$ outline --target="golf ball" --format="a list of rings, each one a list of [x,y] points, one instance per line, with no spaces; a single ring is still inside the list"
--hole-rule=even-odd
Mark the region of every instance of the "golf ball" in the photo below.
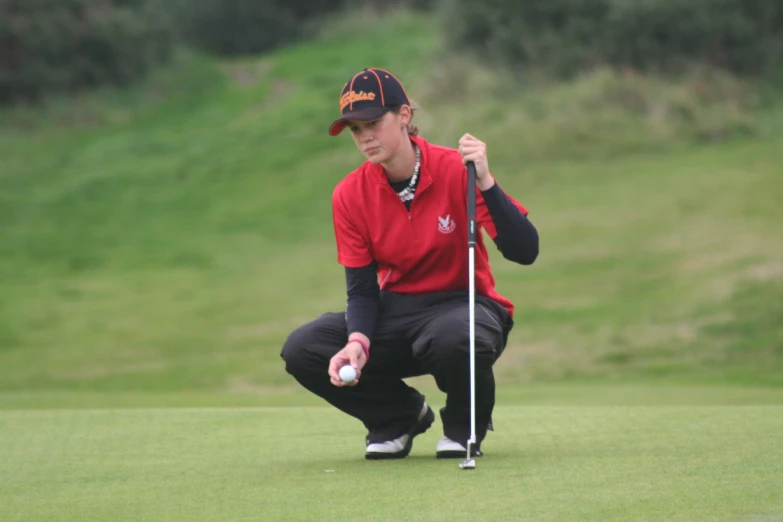
[[[339,371],[339,375],[343,382],[349,383],[353,381],[356,377],[356,371],[351,365],[347,365],[342,367]]]

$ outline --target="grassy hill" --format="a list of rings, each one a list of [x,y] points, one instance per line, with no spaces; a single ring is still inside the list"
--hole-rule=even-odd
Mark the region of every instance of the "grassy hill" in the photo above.
[[[0,389],[12,404],[25,391],[51,398],[62,392],[185,392],[253,397],[296,390],[277,356],[290,329],[324,311],[344,307],[344,275],[335,258],[329,208],[331,188],[362,160],[348,137],[330,138],[325,130],[337,111],[337,94],[346,77],[360,67],[377,66],[395,70],[421,108],[415,119],[426,139],[451,146],[467,131],[488,142],[490,167],[502,186],[526,205],[541,234],[541,256],[533,267],[514,266],[492,251],[499,289],[518,304],[517,326],[497,373],[507,383],[611,381],[762,385],[783,385],[783,142],[781,110],[754,111],[754,99],[739,81],[699,74],[676,85],[599,70],[571,85],[522,85],[468,57],[453,57],[443,48],[429,20],[400,13],[383,24],[368,14],[366,31],[348,30],[350,23],[330,25],[319,40],[256,59],[220,63],[190,56],[133,92],[97,94],[35,110],[19,109],[0,112]]]

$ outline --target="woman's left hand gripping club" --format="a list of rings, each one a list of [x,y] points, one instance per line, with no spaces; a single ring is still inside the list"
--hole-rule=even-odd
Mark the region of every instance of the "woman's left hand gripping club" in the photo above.
[[[486,149],[486,144],[469,134],[464,134],[460,140],[458,150],[463,160],[463,164],[467,164],[470,160],[474,163],[476,170],[476,178],[478,187],[483,191],[491,188],[494,184],[494,179],[490,173],[488,163]]]

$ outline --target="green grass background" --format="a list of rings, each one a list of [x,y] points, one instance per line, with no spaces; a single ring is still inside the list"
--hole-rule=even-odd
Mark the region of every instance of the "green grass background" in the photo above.
[[[455,56],[445,48],[432,20],[401,11],[382,20],[370,12],[326,25],[318,41],[255,58],[220,62],[187,54],[136,89],[52,101],[44,108],[0,111],[0,514],[2,520],[382,520],[395,513],[404,519],[575,520],[778,520],[782,518],[783,324],[783,111],[779,102],[744,82],[701,70],[674,82],[599,69],[568,84],[523,83],[471,56]],[[325,131],[337,112],[336,91],[359,66],[395,70],[420,107],[414,120],[428,140],[453,147],[466,131],[487,142],[490,167],[502,187],[528,207],[541,236],[541,255],[533,267],[517,267],[490,251],[499,289],[517,305],[517,324],[498,369],[499,428],[487,444],[488,455],[471,477],[431,458],[438,427],[418,440],[411,460],[382,467],[363,462],[363,429],[302,391],[283,370],[278,351],[289,330],[327,310],[344,308],[344,281],[332,240],[330,194],[334,184],[363,160],[348,137],[330,138]],[[414,379],[436,406],[444,400],[429,378]]]

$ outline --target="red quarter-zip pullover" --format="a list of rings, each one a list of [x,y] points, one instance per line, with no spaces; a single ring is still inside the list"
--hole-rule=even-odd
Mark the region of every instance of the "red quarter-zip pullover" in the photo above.
[[[378,263],[378,275],[381,290],[413,294],[468,289],[467,212],[466,203],[467,173],[459,152],[455,149],[431,144],[419,136],[410,136],[422,151],[419,183],[409,211],[388,182],[382,166],[367,161],[339,182],[333,192],[333,220],[339,263],[350,268],[366,266],[374,260]],[[483,235],[478,233],[475,250],[475,293],[494,299],[506,308],[512,317],[514,308],[512,302],[496,291]],[[493,240],[497,233],[480,191],[476,186],[477,223]],[[510,198],[525,216],[529,213],[519,202]]]

